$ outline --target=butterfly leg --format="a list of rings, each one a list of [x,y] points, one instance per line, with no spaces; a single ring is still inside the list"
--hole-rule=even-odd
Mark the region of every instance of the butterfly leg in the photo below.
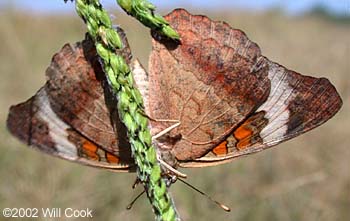
[[[159,122],[172,122],[176,123],[180,121],[179,120],[167,119],[157,119],[150,116],[146,113],[143,111],[140,112],[140,113],[147,118],[152,121]]]
[[[166,122],[175,123],[175,124],[165,129],[154,136],[153,136],[152,140],[158,139],[158,138],[163,136],[165,134],[169,132],[180,125],[182,123],[178,120],[166,119],[156,119],[150,116],[143,112],[141,113],[150,120],[152,121],[159,122]]]
[[[179,177],[186,178],[187,178],[187,175],[183,173],[182,173],[174,168],[164,161],[163,161],[159,155],[157,155],[157,159],[159,163],[167,169],[174,174]]]
[[[155,140],[163,136],[167,133],[179,126],[182,123],[178,121],[166,121],[169,122],[178,122],[160,132],[152,137],[153,140]]]
[[[156,119],[146,115],[146,117],[153,121],[158,122],[169,122],[176,123],[174,124],[160,132],[152,137],[152,139],[153,141],[163,136],[172,130],[176,128],[181,125],[181,122],[179,120],[163,119]],[[159,163],[167,169],[178,177],[187,178],[187,175],[177,170],[164,161],[163,161],[159,155],[157,155],[157,159]]]

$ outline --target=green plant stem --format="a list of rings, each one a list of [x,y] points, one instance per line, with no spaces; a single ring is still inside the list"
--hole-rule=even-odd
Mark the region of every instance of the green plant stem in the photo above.
[[[146,0],[117,0],[118,3],[123,10],[128,14],[134,17],[138,20],[144,25],[148,27],[173,40],[179,40],[180,38],[178,34],[169,24],[163,17],[158,15],[154,13],[156,7],[151,3]]]
[[[111,21],[107,13],[102,7],[99,0],[76,0],[76,10],[79,15],[87,25],[88,32],[95,42],[97,52],[103,62],[103,67],[111,88],[117,96],[118,102],[118,109],[120,118],[125,125],[128,131],[128,135],[137,169],[138,178],[144,186],[149,199],[153,207],[157,220],[168,221],[176,220],[177,217],[173,203],[171,198],[167,191],[167,186],[161,176],[161,169],[157,161],[155,148],[152,145],[152,138],[148,126],[148,119],[141,113],[144,113],[143,99],[138,89],[134,87],[133,77],[130,69],[122,56],[116,53],[116,49],[123,48],[122,42],[119,35],[112,27]]]

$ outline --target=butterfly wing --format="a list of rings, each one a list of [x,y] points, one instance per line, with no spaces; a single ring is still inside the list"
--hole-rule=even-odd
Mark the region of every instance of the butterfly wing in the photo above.
[[[255,111],[268,96],[270,85],[267,76],[267,67],[260,65],[257,60],[261,55],[259,47],[247,38],[243,32],[232,28],[227,23],[215,22],[204,16],[194,16],[183,10],[176,10],[165,17],[181,36],[181,45],[173,45],[172,43],[154,40],[149,63],[150,95],[150,114],[153,118],[177,120],[182,124],[169,133],[169,138],[159,141],[160,150],[169,150],[179,161],[187,161],[199,158],[209,151],[223,140],[246,116]],[[153,135],[170,126],[167,122],[151,122]]]
[[[181,166],[188,167],[200,167],[220,164],[232,161],[235,158],[244,155],[255,153],[266,149],[304,133],[326,122],[338,112],[342,105],[342,101],[334,86],[326,78],[316,78],[302,75],[293,71],[289,70],[278,64],[270,61],[266,58],[261,58],[269,65],[269,78],[271,82],[271,89],[268,99],[251,115],[244,121],[223,141],[209,152],[205,156],[191,162],[181,164]]]
[[[181,125],[171,132],[169,136],[159,143],[160,149],[170,149],[181,167],[198,167],[214,165],[230,161],[236,157],[260,151],[308,131],[327,121],[340,109],[342,102],[334,87],[327,79],[310,77],[299,74],[269,60],[262,55],[258,46],[247,38],[243,32],[232,28],[226,23],[211,21],[208,17],[192,15],[182,9],[171,12],[166,18],[169,22],[179,33],[181,37],[181,45],[175,45],[154,35],[153,49],[150,60],[150,112],[152,117],[166,119],[179,120]],[[163,123],[152,122],[153,131],[164,129],[167,125]]]
[[[52,62],[46,72],[48,80],[44,87],[39,90],[36,95],[24,103],[11,107],[8,119],[8,127],[12,134],[28,144],[35,146],[44,152],[70,160],[94,166],[119,170],[132,170],[134,164],[131,155],[131,151],[126,134],[126,129],[119,119],[116,102],[108,90],[104,90],[105,79],[92,40],[86,40],[73,46],[67,44],[53,57]],[[131,56],[126,41],[126,49],[120,52],[129,61]]]
[[[65,45],[60,52],[53,57],[51,65],[47,69],[46,73],[48,80],[45,88],[49,98],[51,106],[55,113],[65,122],[73,127],[83,135],[108,151],[119,155],[119,151],[129,151],[130,156],[130,146],[127,139],[125,126],[120,122],[117,110],[117,102],[107,89],[105,76],[98,59],[93,42],[89,40],[85,40],[75,46]]]
[[[48,154],[72,161],[78,162],[86,165],[121,171],[127,171],[132,170],[133,163],[130,157],[119,156],[107,151],[94,143],[82,135],[80,133],[60,119],[52,109],[44,86],[31,98],[25,102],[11,107],[7,122],[7,126],[10,132],[24,143]]]

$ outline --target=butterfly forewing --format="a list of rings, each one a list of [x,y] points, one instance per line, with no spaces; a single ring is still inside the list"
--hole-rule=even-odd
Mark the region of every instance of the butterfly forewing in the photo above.
[[[105,88],[105,79],[92,41],[88,39],[73,46],[66,44],[61,51],[54,55],[52,62],[46,72],[48,80],[44,87],[39,90],[36,95],[24,103],[11,107],[8,119],[8,126],[12,134],[29,144],[34,146],[47,153],[70,160],[79,162],[93,166],[121,170],[129,170],[134,165],[124,125],[119,121],[116,102]],[[129,58],[127,44],[125,43],[127,51],[121,52],[129,62]]]
[[[151,116],[162,119],[180,120],[181,125],[170,133],[169,137],[175,137],[180,133],[181,139],[174,143],[170,143],[166,140],[160,144],[162,149],[170,150],[181,161],[188,161],[201,157],[219,143],[243,120],[260,106],[268,97],[270,86],[267,76],[267,66],[261,65],[257,60],[261,56],[259,47],[249,40],[243,32],[230,28],[227,24],[220,22],[214,22],[203,16],[194,16],[183,10],[176,10],[166,17],[171,25],[178,31],[181,37],[181,44],[172,48],[172,45],[154,40],[149,63],[150,69],[150,112]],[[167,123],[152,122],[153,130],[160,131],[169,126]]]
[[[327,79],[310,77],[299,74],[269,60],[261,54],[258,45],[248,39],[242,31],[232,28],[225,23],[211,21],[208,17],[192,15],[184,10],[176,10],[165,17],[169,22],[179,33],[181,37],[181,44],[175,45],[154,35],[153,50],[150,59],[150,112],[152,117],[178,120],[182,124],[170,133],[168,137],[159,143],[160,149],[170,152],[179,162],[179,166],[190,167],[198,167],[214,165],[227,162],[236,157],[260,151],[301,134],[318,126],[330,119],[340,108],[342,104],[341,98],[334,87]],[[164,129],[167,125],[163,123],[156,122],[152,124],[154,131]],[[178,137],[174,142],[169,142],[170,138]]]

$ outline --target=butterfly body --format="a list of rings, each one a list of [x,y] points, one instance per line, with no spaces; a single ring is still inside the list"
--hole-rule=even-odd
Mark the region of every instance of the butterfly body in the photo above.
[[[172,167],[204,167],[229,162],[237,157],[261,151],[299,135],[320,125],[335,115],[342,105],[341,98],[334,87],[327,79],[305,76],[290,70],[274,62],[263,56],[257,44],[249,40],[243,32],[232,28],[226,23],[211,21],[208,17],[192,15],[184,10],[176,10],[165,17],[181,36],[181,44],[176,44],[155,38],[149,64],[150,69],[148,74],[137,61],[133,62],[124,33],[120,32],[123,37],[125,48],[117,52],[124,56],[132,68],[136,84],[144,98],[146,114],[152,119],[164,120],[150,120],[150,127],[153,136],[172,126],[176,120],[180,125],[154,141],[159,156]],[[89,39],[73,46],[65,45],[60,52],[55,55],[47,71],[47,83],[28,101],[11,107],[7,123],[10,132],[29,145],[54,156],[96,167],[110,169],[116,171],[136,171],[124,125],[120,122],[117,110],[117,102],[109,90],[93,44]]]

